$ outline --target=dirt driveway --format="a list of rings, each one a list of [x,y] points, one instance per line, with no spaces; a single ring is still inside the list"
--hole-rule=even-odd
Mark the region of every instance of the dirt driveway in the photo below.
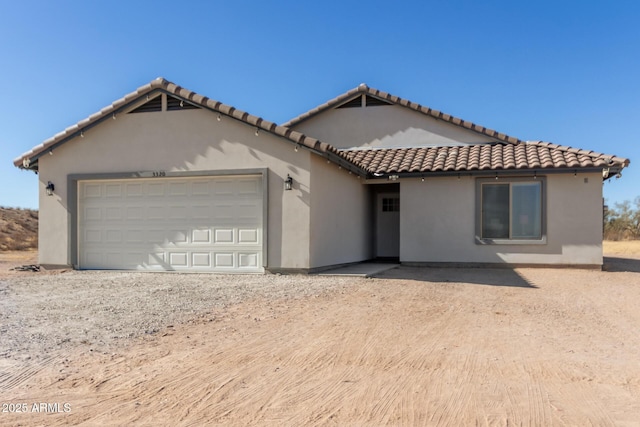
[[[0,366],[0,425],[57,425],[83,423],[90,425],[488,425],[639,425],[640,417],[640,259],[610,259],[608,271],[533,269],[503,270],[481,269],[421,269],[404,267],[387,272],[375,279],[343,279],[297,276],[234,276],[229,287],[213,285],[225,280],[204,275],[191,275],[71,272],[54,275],[35,273],[0,277],[1,301],[12,301],[13,313],[3,315],[1,327],[42,334],[37,344],[15,343],[16,335],[3,332],[0,352],[9,355]],[[128,322],[149,315],[158,332],[126,330]],[[103,328],[107,320],[113,332],[105,333],[81,332],[72,325]],[[30,322],[24,312],[37,312],[38,321]],[[226,304],[228,288],[237,290]],[[82,292],[82,286],[95,288],[95,292]],[[37,295],[50,302],[39,306]],[[144,303],[159,298],[162,304]],[[101,306],[94,298],[106,298]]]

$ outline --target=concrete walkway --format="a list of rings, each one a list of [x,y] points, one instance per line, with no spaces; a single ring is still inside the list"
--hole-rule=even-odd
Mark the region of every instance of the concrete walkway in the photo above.
[[[320,276],[343,276],[366,277],[371,277],[382,272],[398,267],[400,264],[384,263],[362,262],[364,263],[359,263],[327,270],[317,273]]]

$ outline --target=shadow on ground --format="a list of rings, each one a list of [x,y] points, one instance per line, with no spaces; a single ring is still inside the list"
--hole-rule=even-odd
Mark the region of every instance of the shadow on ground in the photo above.
[[[604,261],[603,270],[610,272],[640,272],[640,259],[636,258],[610,257],[604,257]]]
[[[396,279],[415,280],[428,282],[445,283],[467,283],[492,286],[519,287],[526,288],[538,288],[534,284],[530,283],[513,269],[499,268],[441,268],[400,266],[400,267],[378,274],[372,277],[384,279]]]

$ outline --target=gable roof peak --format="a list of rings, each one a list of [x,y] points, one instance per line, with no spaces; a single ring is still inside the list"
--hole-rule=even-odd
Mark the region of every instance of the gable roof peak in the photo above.
[[[401,106],[435,119],[444,121],[473,132],[493,138],[497,142],[503,142],[511,144],[518,144],[522,142],[520,139],[494,130],[431,108],[370,87],[362,82],[359,86],[344,93],[300,115],[282,124],[285,127],[294,127],[303,122],[323,112],[339,106],[344,103],[353,99],[360,94],[365,94],[383,100],[387,103]]]
[[[328,154],[332,149],[330,145],[291,129],[279,125],[204,96],[198,94],[163,78],[158,77],[100,110],[41,143],[14,160],[14,165],[20,168],[37,170],[37,161],[42,155],[75,138],[83,136],[84,132],[106,120],[114,119],[144,97],[156,91],[161,91],[173,97],[178,97],[194,105],[229,117],[264,131],[274,134],[290,141],[298,146],[303,146],[313,151],[323,154]]]

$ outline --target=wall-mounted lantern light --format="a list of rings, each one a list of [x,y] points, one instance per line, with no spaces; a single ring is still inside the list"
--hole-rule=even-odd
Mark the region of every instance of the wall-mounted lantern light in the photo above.
[[[288,174],[287,177],[284,182],[284,190],[288,191],[291,190],[292,190],[293,181],[292,177]]]
[[[46,193],[48,196],[52,196],[55,188],[54,184],[50,181],[48,181],[46,188],[45,186],[46,192]]]

